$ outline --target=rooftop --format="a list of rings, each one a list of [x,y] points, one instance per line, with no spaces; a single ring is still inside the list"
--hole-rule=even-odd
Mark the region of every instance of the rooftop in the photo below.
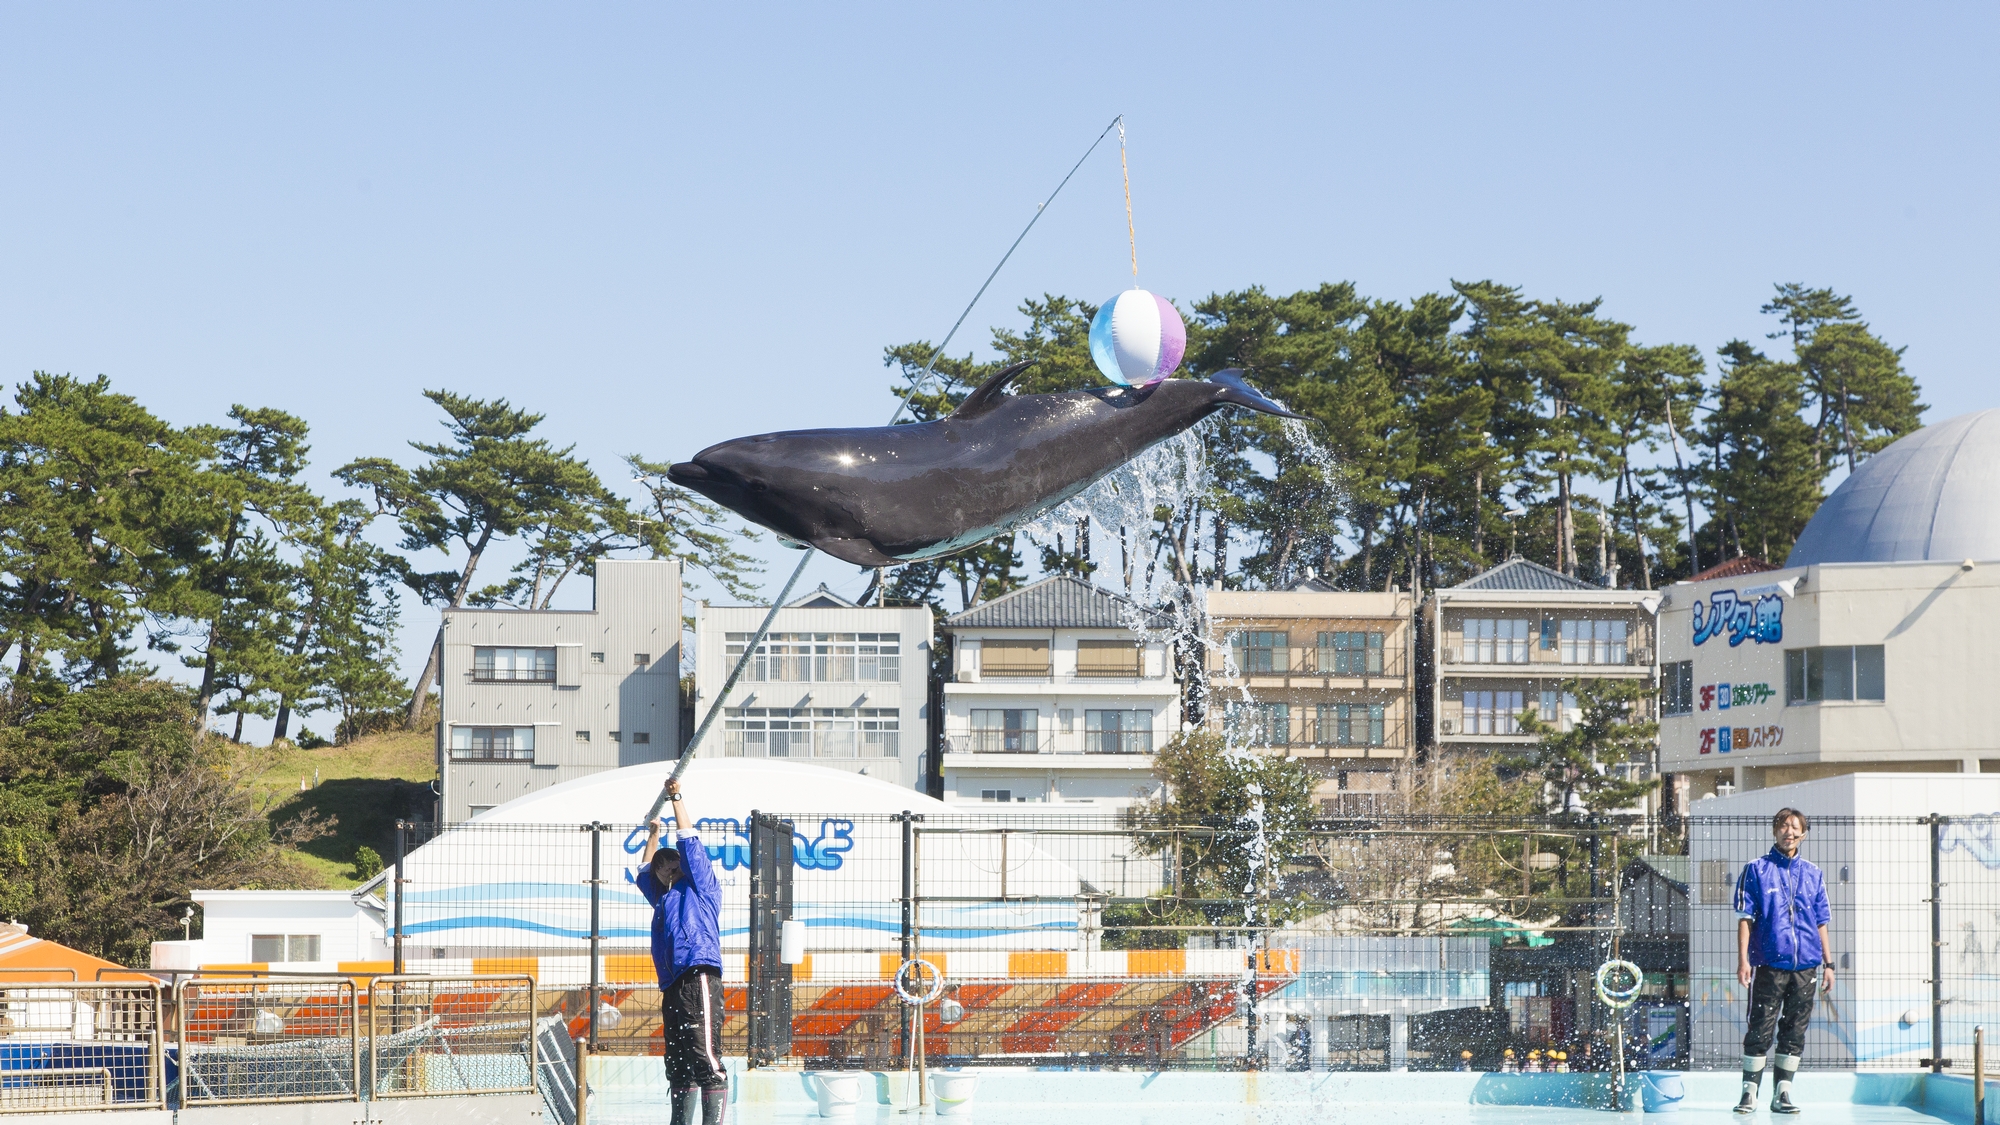
[[[1781,568],[1762,559],[1744,556],[1728,560],[1715,566],[1706,569],[1685,580],[1695,582],[1713,579],[1730,578],[1773,571]]]
[[[2000,561],[2000,508],[1993,499],[2000,482],[2000,409],[1990,409],[1948,419],[1904,436],[1864,462],[1823,503],[1802,532],[1786,564],[1792,567],[1815,564],[1915,561]]]
[[[977,628],[1127,628],[1136,609],[1129,600],[1070,575],[1056,575],[972,607],[944,620],[946,629]],[[1142,611],[1146,628],[1164,628],[1171,624],[1165,615],[1153,610]]]
[[[1449,588],[1464,591],[1599,591],[1602,587],[1564,574],[1516,555],[1467,581]]]

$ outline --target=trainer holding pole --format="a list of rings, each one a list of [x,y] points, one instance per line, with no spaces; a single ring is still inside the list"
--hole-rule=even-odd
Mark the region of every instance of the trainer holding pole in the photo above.
[[[662,794],[672,805],[676,829],[673,841],[661,843],[662,822],[656,817],[648,818],[648,835],[634,883],[652,907],[651,952],[662,994],[662,1018],[664,1061],[672,1096],[671,1125],[695,1125],[695,1103],[699,1099],[701,1125],[722,1125],[728,1099],[727,1075],[722,1063],[723,998],[719,944],[720,888],[707,853],[684,802],[678,779],[669,779]]]

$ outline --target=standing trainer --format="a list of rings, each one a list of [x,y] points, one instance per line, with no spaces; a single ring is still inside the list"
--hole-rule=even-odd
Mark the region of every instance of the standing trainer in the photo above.
[[[677,780],[665,783],[677,826],[675,842],[660,844],[661,820],[649,820],[647,838],[635,884],[652,907],[651,952],[662,993],[664,1061],[672,1093],[672,1125],[694,1125],[696,1098],[700,1097],[702,1125],[722,1125],[728,1096],[721,1046],[723,999],[719,945],[720,888],[707,853],[684,803]]]
[[[1804,813],[1788,807],[1777,811],[1771,824],[1775,843],[1769,852],[1744,867],[1736,888],[1734,905],[1738,921],[1738,982],[1751,989],[1748,1025],[1743,1047],[1742,1097],[1734,1112],[1752,1114],[1768,1052],[1776,1037],[1775,1076],[1772,1113],[1798,1114],[1791,1092],[1819,984],[1831,993],[1834,983],[1828,928],[1831,916],[1821,871],[1797,852],[1810,827]]]

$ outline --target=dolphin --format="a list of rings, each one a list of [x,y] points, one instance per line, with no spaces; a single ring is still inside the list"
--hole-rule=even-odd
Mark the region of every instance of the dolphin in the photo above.
[[[777,535],[858,565],[877,567],[948,557],[1026,522],[1079,493],[1135,456],[1232,404],[1285,418],[1300,418],[1246,384],[1239,369],[1221,371],[1207,380],[1170,379],[1145,387],[1112,386],[1054,394],[1005,395],[1005,385],[1031,364],[1025,361],[1005,367],[972,392],[949,417],[929,422],[883,427],[796,430],[743,437],[711,446],[668,471],[671,482],[695,490]]]

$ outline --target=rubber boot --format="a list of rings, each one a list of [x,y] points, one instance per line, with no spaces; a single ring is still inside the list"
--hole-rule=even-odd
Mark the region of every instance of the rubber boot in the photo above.
[[[1791,1099],[1791,1090],[1796,1073],[1801,1061],[1800,1056],[1780,1054],[1773,1057],[1774,1079],[1774,1093],[1770,1111],[1776,1114],[1797,1114],[1801,1110]]]
[[[705,1089],[701,1092],[702,1110],[702,1125],[723,1125],[728,1101],[729,1090],[726,1086],[710,1089]]]
[[[672,1102],[672,1112],[670,1118],[670,1125],[696,1125],[697,1111],[696,1107],[700,1091],[695,1086],[683,1089],[674,1089],[671,1094]]]
[[[1742,1059],[1742,1094],[1739,1102],[1734,1108],[1735,1114],[1744,1115],[1754,1113],[1762,1075],[1766,1059],[1762,1056],[1752,1056],[1744,1055]]]

